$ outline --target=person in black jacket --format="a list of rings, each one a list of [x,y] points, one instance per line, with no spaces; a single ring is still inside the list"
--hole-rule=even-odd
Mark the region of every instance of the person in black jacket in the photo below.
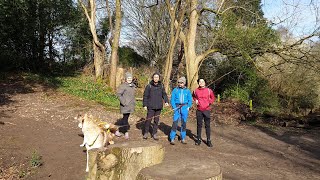
[[[148,137],[149,130],[152,119],[154,119],[153,129],[152,136],[155,140],[159,140],[159,138],[157,134],[159,119],[160,114],[163,107],[163,101],[165,102],[165,106],[169,106],[167,94],[166,94],[164,86],[160,80],[160,74],[155,72],[152,76],[152,80],[151,81],[145,88],[143,98],[143,106],[146,111],[147,109],[147,117],[145,123],[145,128],[143,134],[143,139],[147,139]]]

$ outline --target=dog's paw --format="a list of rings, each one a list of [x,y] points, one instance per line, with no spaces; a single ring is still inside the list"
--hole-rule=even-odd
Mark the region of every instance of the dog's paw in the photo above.
[[[81,144],[80,147],[84,147],[85,145],[86,144]]]

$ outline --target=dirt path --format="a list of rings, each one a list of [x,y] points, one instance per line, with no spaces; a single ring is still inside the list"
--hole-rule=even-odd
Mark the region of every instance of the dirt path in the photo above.
[[[79,113],[90,112],[102,119],[106,119],[110,122],[114,122],[121,117],[119,113],[107,111],[100,105],[63,94],[36,84],[24,84],[22,80],[9,83],[0,83],[0,121],[6,124],[0,124],[0,179],[17,179],[17,175],[24,176],[24,170],[28,167],[33,150],[43,157],[43,165],[37,168],[29,169],[30,174],[26,175],[24,179],[55,179],[82,180],[85,176],[85,152],[79,146],[82,142],[81,132],[73,118]],[[235,127],[227,126],[217,126],[212,128],[214,148],[208,148],[203,144],[199,147],[194,145],[193,141],[188,137],[188,145],[179,144],[173,146],[168,143],[167,138],[171,124],[171,118],[162,118],[160,129],[161,140],[157,143],[162,143],[166,149],[165,163],[175,159],[184,163],[182,159],[176,158],[178,154],[193,157],[197,161],[215,161],[221,165],[224,179],[320,179],[320,134],[319,129],[310,130],[294,129],[268,128],[264,126],[248,126],[244,125]],[[141,125],[131,126],[131,139],[143,141],[141,137]],[[189,130],[188,134],[191,138],[195,131],[195,121],[191,118],[187,126]],[[136,122],[139,118],[135,116],[130,118],[131,123]],[[116,138],[116,143],[124,142],[124,138]]]

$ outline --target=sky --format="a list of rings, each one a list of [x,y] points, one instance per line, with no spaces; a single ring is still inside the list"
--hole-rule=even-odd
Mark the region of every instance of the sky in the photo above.
[[[280,25],[288,28],[293,35],[299,37],[312,33],[316,28],[320,26],[320,0],[262,0],[262,7],[265,17],[270,21],[276,24],[275,27],[280,26]]]

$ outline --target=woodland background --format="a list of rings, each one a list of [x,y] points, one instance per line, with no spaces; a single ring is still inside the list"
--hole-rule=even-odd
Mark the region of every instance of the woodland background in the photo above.
[[[161,72],[168,94],[175,87],[177,76],[186,76],[188,80],[188,87],[193,90],[197,86],[196,81],[199,77],[206,78],[208,86],[224,99],[232,99],[247,104],[252,99],[255,110],[262,113],[304,115],[318,108],[320,104],[320,52],[319,29],[319,1],[301,1],[287,5],[296,6],[303,2],[314,13],[315,23],[309,26],[309,34],[296,35],[292,33],[295,29],[295,25],[287,26],[281,25],[289,19],[299,18],[297,13],[288,14],[284,17],[278,17],[277,22],[266,19],[262,8],[266,1],[256,0],[186,0],[182,1],[158,0],[117,0],[113,1],[91,0],[1,0],[0,5],[0,68],[4,78],[7,72],[24,72],[50,78],[57,83],[59,78],[60,83],[71,77],[76,81],[92,83],[96,86],[103,87],[106,94],[112,94],[120,80],[116,77],[121,75],[120,71],[132,71],[139,84],[138,96],[140,96],[152,73],[156,71]],[[86,81],[80,80],[83,74],[87,77]]]

